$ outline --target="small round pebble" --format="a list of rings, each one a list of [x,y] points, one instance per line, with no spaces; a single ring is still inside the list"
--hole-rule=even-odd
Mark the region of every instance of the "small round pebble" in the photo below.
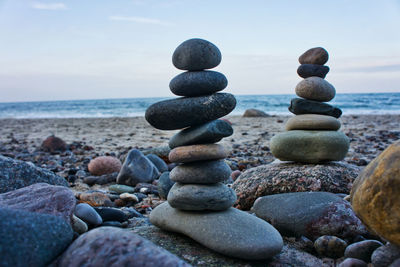
[[[359,259],[351,258],[347,258],[341,263],[340,263],[338,267],[366,267],[369,265],[363,261]]]
[[[338,258],[342,257],[347,246],[347,242],[335,236],[330,236],[324,235],[315,240],[314,245],[314,247],[319,255],[328,257],[333,258]]]
[[[134,194],[126,193],[122,193],[124,194],[120,194],[120,199],[127,201],[130,201],[139,202],[139,201],[138,197]]]
[[[121,168],[122,165],[120,160],[114,157],[110,156],[100,156],[90,161],[88,165],[88,169],[91,174],[94,175],[98,176],[115,172],[119,172]]]
[[[86,223],[77,217],[78,216],[73,215],[72,217],[71,224],[73,230],[79,234],[82,234],[88,231],[88,227]]]
[[[299,63],[302,64],[312,64],[323,65],[327,62],[329,58],[329,54],[328,53],[324,48],[320,47],[314,47],[316,48],[312,48],[303,53],[299,58]]]
[[[354,258],[362,260],[366,262],[370,262],[372,253],[378,248],[383,245],[382,243],[376,240],[365,240],[349,245],[346,249],[344,255],[347,258]]]
[[[126,193],[134,193],[135,189],[135,188],[130,186],[118,184],[115,184],[108,187],[109,191],[114,192],[119,194]]]
[[[100,208],[95,208],[95,209],[102,218],[103,220],[103,222],[108,221],[116,221],[123,222],[127,220],[127,217],[125,213],[119,209],[107,207],[98,207]]]
[[[87,223],[94,225],[99,225],[103,223],[101,216],[97,213],[95,209],[88,204],[84,203],[79,203],[81,204],[76,205],[75,210],[75,215],[82,220]]]

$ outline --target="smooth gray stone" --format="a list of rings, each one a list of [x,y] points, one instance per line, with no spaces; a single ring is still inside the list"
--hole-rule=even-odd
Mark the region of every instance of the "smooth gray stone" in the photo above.
[[[172,130],[181,129],[190,126],[195,126],[206,123],[224,116],[230,113],[236,107],[236,99],[232,94],[226,93],[217,93],[208,96],[188,97],[177,98],[158,102],[152,105],[146,110],[145,117],[148,122],[154,127],[161,130]]]
[[[344,159],[349,149],[349,140],[347,136],[341,132],[333,131],[317,131],[295,130],[286,132],[273,136],[270,142],[270,148],[273,155],[277,158],[283,161],[291,161],[307,163],[317,163],[331,161],[339,161]]]
[[[185,41],[177,47],[173,54],[172,58],[172,62],[175,67],[182,70],[197,71],[205,69],[210,69],[218,66],[221,61],[222,57],[220,51],[215,45],[208,41],[203,39],[194,38]]]
[[[97,210],[96,211],[101,217],[103,221],[103,222],[108,221],[114,221],[123,222],[127,220],[128,219],[126,214],[121,210],[116,208],[106,207],[97,207],[93,209]]]
[[[332,116],[336,118],[338,118],[342,115],[342,111],[338,108],[330,105],[326,103],[310,100],[298,98],[291,99],[291,103],[288,109],[288,110],[294,114],[298,115],[303,114],[316,114]]]
[[[168,167],[166,163],[158,156],[154,154],[149,154],[145,156],[157,167],[157,168],[160,173],[162,173],[166,171],[168,171]]]
[[[205,246],[215,251],[228,256],[238,258],[254,260],[271,258],[282,250],[283,244],[282,238],[278,231],[268,223],[254,216],[234,208],[230,208],[224,211],[216,212],[208,212],[182,211],[171,207],[167,201],[153,209],[150,215],[150,222],[160,228],[169,231],[177,232],[186,235]]]
[[[294,193],[287,193],[264,196],[257,199],[252,207],[252,211],[259,217],[270,222],[283,234],[287,234],[290,236],[304,236],[312,240],[324,235],[335,236],[345,239],[360,235],[366,234],[366,230],[362,223],[354,213],[349,202],[334,194],[326,192],[298,192]]]
[[[102,218],[93,207],[86,203],[81,203],[75,206],[75,215],[82,220],[87,223],[94,225],[98,225],[102,224],[103,221]]]
[[[366,240],[358,242],[352,244],[347,247],[343,255],[347,258],[354,258],[362,260],[365,262],[370,262],[372,253],[378,248],[384,245],[380,242],[376,240]]]
[[[131,149],[126,158],[118,175],[117,180],[117,184],[123,184],[131,186],[135,186],[139,183],[150,183],[154,180],[159,177],[160,173],[155,165],[145,156],[144,156],[142,152],[136,149]]]
[[[372,253],[371,260],[372,266],[386,267],[390,265],[395,261],[400,258],[400,247],[390,243],[387,243],[387,244],[378,248]]]
[[[232,206],[236,200],[236,194],[232,189],[221,183],[205,185],[203,184],[185,184],[175,183],[169,192],[167,199],[169,204],[174,208],[185,210],[199,211],[200,210],[212,210],[216,211],[225,210]]]
[[[222,182],[230,178],[231,171],[230,167],[223,160],[211,161],[207,161],[197,162],[182,164],[176,167],[171,171],[170,176],[171,180],[176,182],[190,184],[210,184],[215,183]]]
[[[299,63],[302,64],[314,64],[323,65],[327,62],[329,58],[329,54],[328,53],[324,48],[320,47],[314,47],[316,48],[312,48],[303,53],[299,58]]]
[[[331,100],[335,97],[336,91],[334,87],[328,82],[320,77],[313,76],[305,79],[298,83],[295,89],[296,94],[300,97],[310,100],[318,101],[323,102],[327,102]]]
[[[167,199],[168,194],[175,182],[170,179],[170,172],[167,171],[167,172],[162,173],[159,179],[157,187],[158,188],[159,196],[164,199]]]
[[[190,72],[185,72],[178,75],[171,80],[169,86],[172,93],[179,96],[186,96],[190,97],[193,96],[208,95],[222,90],[226,88],[228,83],[227,79],[222,73],[214,71],[188,71]]]
[[[66,221],[59,217],[51,215],[4,208],[0,208],[0,253],[1,257],[0,266],[46,266],[52,262],[55,258],[67,248],[72,241],[73,237],[73,230]]]
[[[348,258],[346,259],[337,266],[339,267],[368,267],[367,263],[361,260],[353,258]]]
[[[329,68],[328,66],[324,66],[315,64],[302,64],[298,67],[297,71],[298,75],[303,78],[307,78],[312,76],[316,76],[321,78],[325,78],[330,69]]]
[[[169,142],[169,147],[172,149],[179,146],[183,146],[196,144],[200,144],[215,143],[221,140],[222,138],[227,137],[233,134],[233,129],[231,125],[227,122],[222,120],[215,120],[210,122],[197,126],[187,128],[179,132],[172,137]]]
[[[3,193],[14,190],[31,185],[37,183],[47,183],[53,185],[58,185],[68,187],[68,182],[64,178],[54,174],[54,173],[42,168],[36,167],[33,163],[17,160],[0,155],[0,193]]]

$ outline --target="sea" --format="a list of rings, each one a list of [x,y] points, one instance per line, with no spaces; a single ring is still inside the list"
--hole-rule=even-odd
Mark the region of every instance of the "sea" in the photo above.
[[[71,118],[116,117],[129,117],[144,116],[146,110],[151,104],[171,98],[163,97],[165,98],[134,98],[112,99],[82,100],[49,101],[0,103],[0,118]],[[342,109],[344,115],[371,114],[400,114],[400,92],[398,93],[373,93],[351,94],[337,94],[335,98],[329,103]],[[236,107],[230,115],[242,115],[246,109],[254,108],[261,110],[271,115],[289,115],[288,107],[292,98],[296,97],[295,95],[285,94],[280,95],[236,95],[237,103]]]

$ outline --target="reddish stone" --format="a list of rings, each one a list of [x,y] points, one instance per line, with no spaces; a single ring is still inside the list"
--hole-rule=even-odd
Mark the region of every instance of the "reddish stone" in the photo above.
[[[110,156],[102,156],[94,159],[89,162],[88,167],[89,172],[94,175],[98,176],[115,172],[119,172],[122,166],[121,161],[117,158]]]
[[[97,192],[88,193],[84,192],[86,193],[81,193],[79,197],[80,199],[80,203],[86,203],[94,207],[101,206],[112,206],[112,202],[108,196],[105,193]]]
[[[47,152],[54,153],[58,151],[64,151],[67,149],[67,145],[62,139],[53,135],[46,138],[41,145],[42,150],[46,151]]]

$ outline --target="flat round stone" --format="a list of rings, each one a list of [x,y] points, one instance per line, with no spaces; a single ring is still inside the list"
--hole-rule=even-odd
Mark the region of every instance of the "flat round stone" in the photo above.
[[[167,197],[168,203],[174,208],[185,210],[191,210],[195,211],[204,210],[212,210],[216,211],[225,210],[232,206],[236,200],[236,193],[232,189],[221,183],[209,184],[208,185],[202,184],[185,184],[175,183],[172,187]]]
[[[200,144],[215,143],[221,140],[222,138],[227,137],[233,134],[233,130],[231,125],[227,122],[223,120],[215,120],[208,123],[193,127],[187,128],[179,132],[172,137],[169,142],[169,147],[172,149],[179,146],[183,146],[195,144]]]
[[[323,102],[327,102],[331,100],[335,97],[336,92],[334,87],[330,83],[319,77],[314,76],[305,79],[298,83],[295,89],[296,94],[301,97],[309,100],[313,100]]]
[[[196,71],[206,69],[210,69],[218,66],[222,58],[220,50],[216,46],[207,40],[195,38],[186,41],[179,45],[174,52],[172,58],[173,65],[177,68],[183,70]]]
[[[341,132],[333,131],[314,131],[294,130],[278,134],[270,140],[270,148],[273,155],[277,158],[284,161],[291,161],[307,163],[316,163],[330,161],[340,161],[345,157],[349,148],[349,140],[347,136]]]
[[[182,211],[171,207],[167,201],[153,209],[150,215],[150,222],[158,227],[167,231],[177,232],[188,236],[208,248],[227,256],[237,258],[255,260],[271,258],[282,250],[283,244],[282,238],[278,231],[268,223],[261,219],[240,210],[234,208],[230,208],[224,211],[215,212],[193,211]]]
[[[146,111],[145,116],[146,120],[155,128],[163,130],[172,130],[181,129],[190,126],[196,126],[215,120],[228,114],[236,107],[236,99],[232,94],[226,93],[217,93],[212,95],[193,97],[185,97],[157,102],[149,107]]]
[[[183,146],[175,148],[169,153],[169,161],[176,163],[185,163],[198,161],[209,160],[214,160],[223,159],[227,157],[229,152],[225,148],[224,146],[216,144],[204,144],[202,145],[197,145]]]
[[[325,78],[330,69],[329,68],[328,66],[324,66],[315,64],[302,64],[298,67],[297,71],[298,75],[303,78],[307,78],[309,77],[316,76],[321,78]]]
[[[303,53],[299,58],[299,63],[302,64],[312,64],[323,65],[327,62],[329,58],[329,54],[328,53],[324,48],[320,47],[314,47],[316,48],[312,48]]]
[[[286,126],[286,131],[295,130],[330,130],[334,131],[338,130],[341,126],[340,121],[335,118],[331,116],[322,115],[314,114],[306,114],[302,115],[299,115],[292,117],[287,121]]]
[[[291,103],[289,108],[288,108],[290,112],[297,115],[304,114],[317,114],[331,116],[337,118],[341,117],[342,111],[338,108],[330,105],[326,103],[298,98],[295,98],[291,100]]]
[[[189,71],[180,74],[173,78],[170,82],[169,86],[172,93],[179,96],[193,96],[208,95],[222,90],[226,88],[228,82],[226,78],[222,73],[214,71]]]
[[[189,163],[183,164],[176,167],[171,171],[170,176],[171,180],[177,182],[181,183],[202,184],[206,184],[222,182],[230,178],[231,171],[230,167],[222,160],[212,161],[205,161]]]

